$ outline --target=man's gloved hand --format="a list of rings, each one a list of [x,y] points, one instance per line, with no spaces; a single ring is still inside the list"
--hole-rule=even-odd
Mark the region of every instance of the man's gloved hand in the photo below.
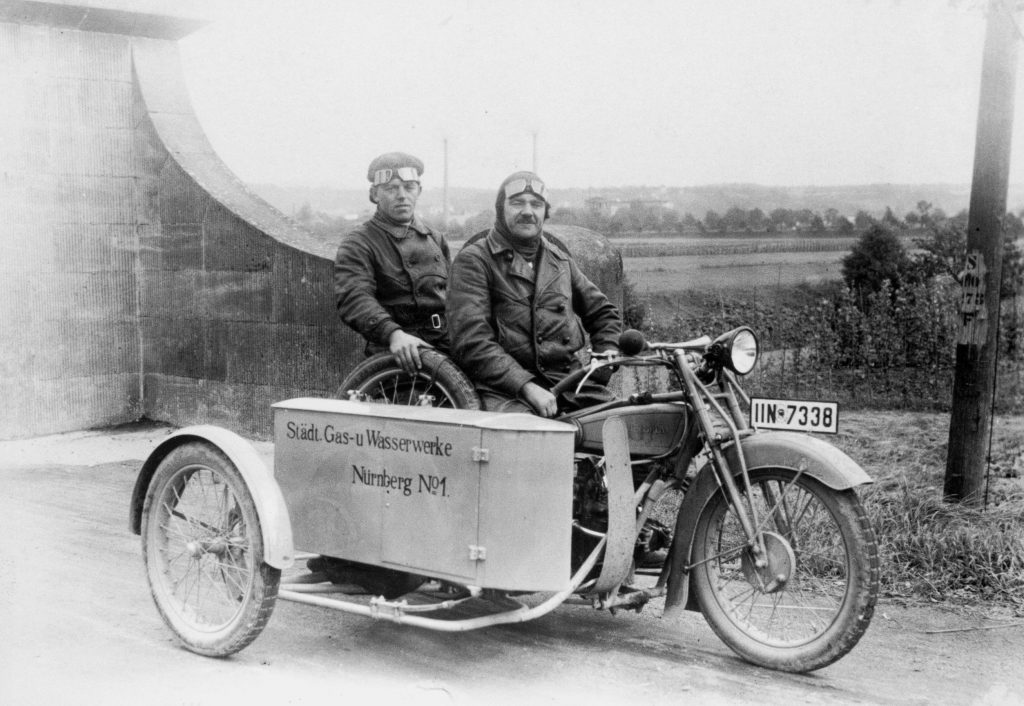
[[[519,392],[519,396],[529,404],[539,416],[550,418],[554,416],[557,412],[557,401],[555,397],[551,392],[532,382],[528,382],[523,385]]]
[[[421,368],[421,361],[418,348],[423,347],[430,348],[429,344],[417,337],[400,330],[396,330],[389,337],[389,350],[395,357],[399,364],[406,373],[413,375]]]

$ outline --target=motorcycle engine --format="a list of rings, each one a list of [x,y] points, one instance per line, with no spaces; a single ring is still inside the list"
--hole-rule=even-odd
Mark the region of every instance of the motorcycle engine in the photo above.
[[[602,463],[602,457],[589,455],[579,455],[575,458],[573,489],[573,510],[574,530],[572,538],[572,568],[574,572],[582,563],[600,540],[578,529],[582,528],[603,534],[607,531],[608,516],[607,489]]]
[[[571,559],[573,572],[578,568],[598,543],[600,538],[589,534],[580,528],[602,534],[608,531],[608,493],[603,464],[603,458],[599,456],[578,454],[574,464],[573,509],[574,531],[572,537]],[[634,553],[637,568],[661,565],[671,541],[671,531],[661,523],[653,519],[648,519],[638,535]],[[635,488],[645,479],[646,471],[636,468],[633,480]],[[597,576],[601,566],[599,562],[590,576]]]

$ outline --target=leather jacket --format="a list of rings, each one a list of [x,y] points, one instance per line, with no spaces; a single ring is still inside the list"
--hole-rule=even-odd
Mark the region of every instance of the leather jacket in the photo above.
[[[562,244],[547,233],[543,234],[536,262],[536,277],[525,257],[515,251],[503,235],[492,228],[486,235],[469,240],[455,258],[447,307],[453,358],[477,387],[514,397],[526,382],[533,381],[548,387],[582,364],[575,355],[586,343],[584,332],[589,333],[592,350],[599,352],[617,346],[622,321],[617,308],[582,272]]]
[[[443,350],[447,350],[447,326],[444,314],[451,260],[450,251],[446,240],[416,219],[407,226],[393,225],[376,214],[371,220],[356,228],[342,240],[335,259],[334,280],[337,308],[342,321],[367,340],[367,354],[388,349],[388,337],[398,328],[419,337]]]

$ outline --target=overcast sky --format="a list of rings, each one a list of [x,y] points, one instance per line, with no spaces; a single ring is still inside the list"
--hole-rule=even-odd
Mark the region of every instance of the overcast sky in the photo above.
[[[737,182],[777,185],[971,182],[985,18],[976,0],[561,0],[501,2],[462,0],[290,0],[229,0],[214,7],[212,24],[180,42],[182,63],[197,114],[221,157],[246,182],[364,187],[366,166],[377,153],[399,149],[414,153],[426,161],[425,186],[442,185],[444,138],[448,139],[450,185],[493,188],[511,171],[532,166],[535,133],[539,172],[552,187],[643,185],[685,186]],[[1015,141],[1020,154],[1024,91],[1017,89]],[[1016,159],[1010,180],[1024,182],[1024,159]]]

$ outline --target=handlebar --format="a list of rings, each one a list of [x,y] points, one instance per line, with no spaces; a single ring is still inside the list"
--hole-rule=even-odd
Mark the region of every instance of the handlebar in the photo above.
[[[596,367],[593,365],[575,370],[553,386],[549,391],[556,397],[573,388],[598,368],[631,363],[643,364],[635,358],[644,351],[662,351],[683,350],[691,352],[703,352],[712,342],[711,337],[706,335],[686,341],[670,343],[660,342],[647,342],[642,333],[634,329],[628,329],[620,335],[618,346],[622,354],[621,356],[597,354],[593,358],[605,357]]]
[[[679,342],[647,342],[642,333],[633,329],[629,329],[620,334],[619,347],[624,355],[634,356],[645,350],[684,350],[692,352],[702,352],[714,341],[710,336],[704,335],[697,338]]]
[[[574,371],[553,386],[550,391],[556,398],[568,390],[574,387],[586,376],[592,371],[587,367]]]

